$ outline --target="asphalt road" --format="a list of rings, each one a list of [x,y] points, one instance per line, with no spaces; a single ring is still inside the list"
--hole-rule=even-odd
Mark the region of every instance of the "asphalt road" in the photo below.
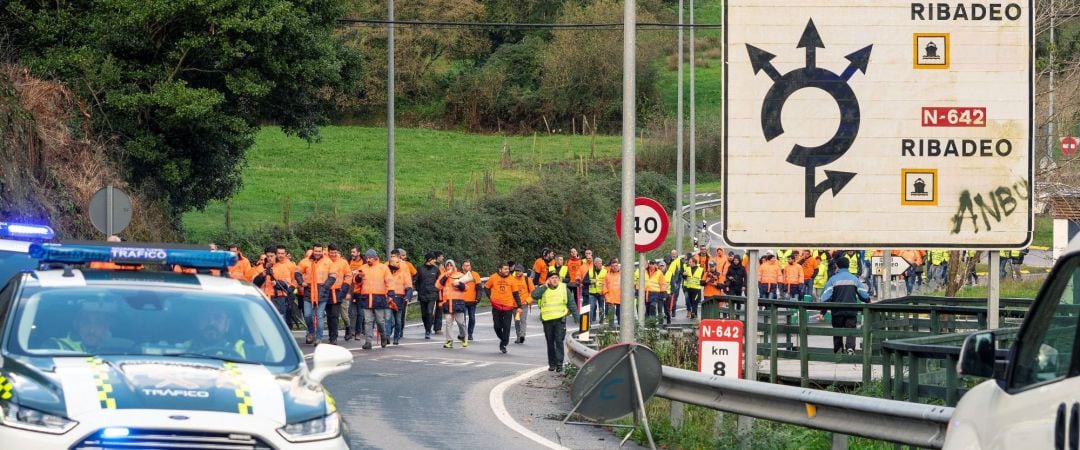
[[[510,343],[507,354],[500,353],[490,313],[478,313],[473,342],[465,349],[455,340],[455,349],[443,349],[443,335],[424,340],[422,324],[409,324],[400,345],[381,348],[376,344],[372,350],[360,350],[363,341],[338,342],[355,353],[355,361],[350,371],[329,377],[324,383],[333,396],[349,428],[348,439],[351,448],[444,448],[467,449],[545,448],[504,425],[493,411],[489,401],[489,393],[499,382],[539,367],[546,367],[546,353],[543,347],[543,332],[538,320],[534,316],[525,344]],[[305,352],[312,352],[312,347],[301,344]],[[515,400],[506,395],[507,403]]]

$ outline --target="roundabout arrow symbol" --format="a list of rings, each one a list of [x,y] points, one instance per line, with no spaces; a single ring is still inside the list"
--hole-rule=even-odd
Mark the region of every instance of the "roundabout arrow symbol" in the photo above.
[[[869,63],[872,44],[845,56],[850,63],[841,74],[816,67],[816,50],[825,46],[812,20],[810,18],[796,48],[804,48],[806,53],[806,66],[781,75],[771,62],[776,55],[746,43],[751,66],[755,74],[763,71],[775,82],[764,97],[761,115],[761,122],[764,138],[768,142],[784,133],[781,117],[783,106],[793,93],[805,88],[817,88],[829,94],[840,108],[840,123],[833,137],[825,143],[816,147],[806,147],[798,144],[794,145],[786,160],[790,163],[805,168],[805,217],[815,217],[816,204],[822,194],[830,189],[835,197],[857,173],[825,170],[826,179],[819,184],[816,180],[816,168],[834,162],[846,153],[853,143],[858,133],[861,117],[858,101],[848,82],[857,70],[865,74]]]

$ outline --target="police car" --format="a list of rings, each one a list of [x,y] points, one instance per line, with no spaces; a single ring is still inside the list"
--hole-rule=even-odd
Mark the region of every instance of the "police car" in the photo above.
[[[220,277],[142,270],[116,270],[158,264],[221,269],[236,262],[232,252],[139,247],[125,244],[96,245],[31,244],[29,255],[40,261],[42,269],[16,274],[0,291],[0,449],[74,448],[346,449],[341,420],[332,397],[319,383],[327,376],[350,368],[352,354],[339,346],[321,345],[314,352],[311,371],[286,325],[260,291],[248,283]],[[89,269],[90,263],[109,266],[110,270]]]
[[[976,386],[961,398],[951,418],[944,445],[944,449],[1018,449],[1035,448],[1076,449],[1080,443],[1080,320],[1080,237],[1073,240],[1048,277],[1029,310],[1002,365],[999,361],[995,331],[985,331],[969,335],[961,349],[959,370],[965,375],[993,378]]]

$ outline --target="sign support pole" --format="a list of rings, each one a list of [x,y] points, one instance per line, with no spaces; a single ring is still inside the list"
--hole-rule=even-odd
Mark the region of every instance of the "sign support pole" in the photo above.
[[[621,229],[627,231],[620,236],[620,260],[628,270],[635,252],[635,234],[629,231],[634,230],[635,182],[636,157],[635,150],[636,110],[635,82],[636,72],[636,0],[625,0],[624,5],[622,117],[621,205]],[[621,299],[620,330],[620,342],[634,342],[633,306],[633,278],[624,269],[620,279]]]
[[[639,292],[637,306],[633,309],[637,311],[637,323],[643,327],[645,318],[647,297],[645,288],[646,271],[647,262],[645,253],[639,253],[638,276],[637,288]]]
[[[883,272],[882,281],[883,285],[881,290],[879,292],[880,300],[893,298],[892,291],[892,251],[888,249],[883,250],[883,251],[882,268]]]
[[[744,337],[745,341],[744,366],[746,380],[757,381],[757,362],[756,358],[757,350],[758,311],[759,293],[757,283],[759,267],[758,250],[748,250],[747,297],[745,316]],[[748,416],[739,416],[738,421],[737,432],[743,448],[750,448],[753,423],[753,418]]]
[[[999,329],[1000,284],[1001,280],[1000,273],[1000,255],[998,251],[988,250],[989,257],[988,260],[988,293],[987,316],[987,325],[988,329]]]
[[[115,234],[114,223],[114,199],[113,201],[114,189],[112,186],[106,186],[106,236],[108,237]]]

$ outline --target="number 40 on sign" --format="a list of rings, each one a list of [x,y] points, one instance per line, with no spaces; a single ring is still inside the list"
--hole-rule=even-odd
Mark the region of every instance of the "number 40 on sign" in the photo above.
[[[699,371],[705,374],[738,379],[742,377],[744,356],[743,358],[744,326],[743,322],[736,320],[718,320],[709,319],[701,321],[699,331]]]

